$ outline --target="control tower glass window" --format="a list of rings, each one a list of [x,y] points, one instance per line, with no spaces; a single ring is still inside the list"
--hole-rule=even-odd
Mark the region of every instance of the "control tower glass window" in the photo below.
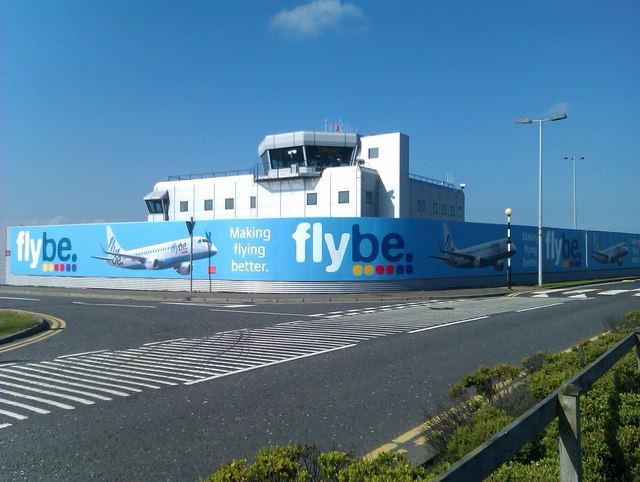
[[[333,147],[311,146],[306,146],[307,160],[307,166],[320,168],[333,167],[348,166],[351,160],[353,149],[352,147]]]
[[[146,205],[149,213],[152,214],[163,214],[164,212],[163,204],[161,199],[151,199],[149,200],[145,200]]]
[[[285,168],[289,168],[293,164],[298,163],[296,164],[304,165],[304,152],[302,146],[298,146],[294,147],[291,147],[275,149],[270,149],[269,153],[272,169]]]

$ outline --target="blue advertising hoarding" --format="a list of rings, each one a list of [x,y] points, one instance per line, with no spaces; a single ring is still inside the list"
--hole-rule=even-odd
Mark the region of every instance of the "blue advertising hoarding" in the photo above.
[[[439,278],[503,276],[509,251],[513,275],[537,273],[538,236],[536,227],[512,226],[510,252],[507,246],[505,225],[406,219],[371,218],[286,218],[195,221],[192,241],[185,222],[98,224],[10,228],[9,242],[10,274],[20,276],[182,279],[193,271],[193,279],[277,281],[384,281]],[[567,275],[601,270],[640,269],[640,234],[593,232],[550,228],[543,231],[543,272]]]

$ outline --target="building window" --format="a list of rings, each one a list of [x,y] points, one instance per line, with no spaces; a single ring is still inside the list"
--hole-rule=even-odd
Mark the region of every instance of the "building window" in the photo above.
[[[369,159],[378,158],[379,156],[379,152],[377,147],[375,148],[369,148],[368,153],[368,155]]]
[[[438,214],[438,205],[437,203],[433,203],[433,214]]]
[[[369,205],[371,205],[373,202],[373,192],[371,191],[365,191],[365,203]]]
[[[226,210],[230,210],[234,209],[234,199],[232,198],[226,198],[225,201],[225,208]]]
[[[455,208],[454,206],[450,206],[450,216],[455,217]]]
[[[446,204],[442,204],[442,209],[441,214],[445,216],[446,216],[447,211],[446,206]]]
[[[255,209],[257,205],[257,200],[256,196],[251,196],[250,199],[250,207],[251,209]]]
[[[423,200],[418,200],[417,203],[417,211],[420,212],[425,212],[426,210],[426,202]]]
[[[204,210],[207,211],[212,211],[213,209],[213,200],[209,199],[208,200],[204,200]]]
[[[338,203],[343,204],[348,204],[349,202],[349,191],[339,191],[338,196]]]
[[[317,193],[308,193],[307,196],[307,205],[317,205]]]
[[[181,201],[180,204],[180,212],[188,212],[189,208],[188,207],[188,201]]]
[[[463,211],[462,207],[459,207],[458,210],[458,217],[462,218],[463,216]]]

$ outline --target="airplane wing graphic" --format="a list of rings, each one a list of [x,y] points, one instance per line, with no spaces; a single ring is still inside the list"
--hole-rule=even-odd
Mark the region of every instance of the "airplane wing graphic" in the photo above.
[[[452,256],[464,259],[469,261],[473,261],[477,258],[474,256],[469,254],[446,250],[440,248],[440,251],[445,254],[449,255],[448,257],[431,255],[430,257],[436,259],[445,260],[451,260],[451,256]]]
[[[147,261],[146,257],[134,255],[118,252],[111,252],[106,250],[101,246],[103,253],[110,257],[96,256],[92,256],[92,258],[108,261],[112,260],[114,256],[117,256],[137,261],[143,264]]]

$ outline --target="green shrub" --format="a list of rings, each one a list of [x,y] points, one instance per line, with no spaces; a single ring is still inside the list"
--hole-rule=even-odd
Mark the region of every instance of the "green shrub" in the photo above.
[[[207,482],[310,482],[314,481],[331,482],[359,482],[363,481],[382,482],[405,482],[426,480],[425,469],[408,463],[405,453],[383,453],[373,459],[356,459],[346,453],[337,451],[321,453],[313,446],[290,445],[285,447],[274,446],[259,451],[253,464],[248,466],[245,460],[235,460],[221,467],[209,476]]]
[[[631,351],[593,385],[591,389],[580,397],[583,480],[619,480],[624,481],[640,480],[640,379],[635,351]],[[472,390],[486,397],[480,408],[476,407],[469,422],[457,428],[441,458],[447,463],[441,463],[430,473],[437,473],[475,448],[509,423],[511,416],[516,417],[518,411],[508,409],[515,404],[507,395],[505,404],[493,385],[496,381],[509,379],[512,370],[500,371],[495,368],[482,367],[474,373],[465,377],[451,389],[450,395],[458,396]],[[566,352],[549,354],[538,353],[522,361],[524,370],[528,375],[525,383],[536,399],[541,400],[563,385],[576,374],[598,358],[632,330],[640,326],[640,310],[635,310],[616,322],[616,329],[597,338],[580,342]],[[559,479],[558,454],[558,423],[557,418],[537,437],[520,450],[513,459],[499,468],[488,480],[555,480]]]
[[[546,458],[524,465],[519,462],[511,461],[504,464],[491,474],[484,482],[528,482],[532,481],[541,482],[557,482],[560,477],[558,460]]]
[[[502,410],[488,405],[484,405],[475,412],[472,417],[472,425],[459,427],[453,435],[448,445],[448,460],[453,461],[458,460],[474,449],[511,422],[511,418],[506,415]]]
[[[309,480],[309,475],[300,462],[303,449],[299,446],[289,445],[285,447],[275,446],[261,449],[256,455],[255,462],[248,467],[245,460],[235,460],[219,469],[206,480],[212,482],[260,482],[264,481],[275,482],[305,482]]]
[[[488,400],[492,400],[496,393],[496,384],[499,382],[504,382],[513,380],[519,377],[521,370],[520,368],[506,364],[499,364],[492,367],[481,366],[473,373],[465,376],[462,381],[452,387],[449,393],[452,398],[456,398],[464,395],[465,391],[470,388],[474,388],[477,394]]]
[[[383,453],[374,459],[367,459],[355,461],[349,465],[340,473],[336,479],[339,482],[359,482],[363,481],[380,482],[398,482],[421,481],[427,480],[424,469],[408,463],[404,453]]]

